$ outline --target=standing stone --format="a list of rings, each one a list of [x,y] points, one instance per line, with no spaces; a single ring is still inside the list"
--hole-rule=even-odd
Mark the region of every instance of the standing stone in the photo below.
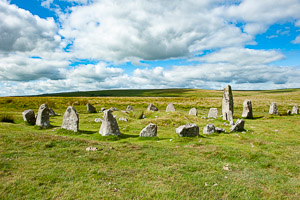
[[[126,109],[126,111],[133,111],[133,107],[130,105],[128,105]]]
[[[269,113],[270,114],[274,114],[278,115],[279,113],[278,114],[278,109],[276,103],[274,102],[272,102],[270,106]]]
[[[63,117],[63,121],[62,126],[61,128],[75,132],[78,132],[79,126],[79,117],[77,112],[75,108],[71,106],[69,106],[65,112]]]
[[[211,134],[216,132],[214,124],[208,124],[204,127],[203,132],[203,134]]]
[[[100,128],[99,133],[103,136],[115,135],[117,136],[121,134],[119,128],[117,121],[114,117],[111,110],[105,110],[104,112],[103,121]]]
[[[166,112],[174,112],[175,110],[175,105],[174,107],[173,103],[169,103],[166,108]]]
[[[175,129],[176,133],[181,137],[191,137],[198,136],[199,134],[199,127],[195,124],[188,124],[181,126]]]
[[[56,116],[56,114],[52,108],[49,108],[49,115],[52,116]]]
[[[287,115],[291,115],[291,111],[289,109],[287,112]]]
[[[89,103],[86,104],[87,108],[87,112],[92,113],[96,113],[96,108]]]
[[[292,113],[293,114],[299,114],[299,110],[298,106],[293,106]]]
[[[218,115],[218,111],[217,108],[210,108],[208,115],[208,118],[215,118],[216,119]]]
[[[196,108],[191,108],[189,112],[189,115],[192,115],[197,116],[198,113]]]
[[[252,105],[251,101],[246,99],[243,103],[243,110],[242,117],[250,119],[254,118],[253,117],[252,109]]]
[[[230,125],[233,125],[234,124],[233,120],[233,116],[232,111],[228,111],[227,116],[227,120],[228,120]]]
[[[222,110],[223,120],[227,120],[230,121],[229,111],[231,111],[231,116],[233,113],[233,99],[231,87],[229,84],[228,86],[224,88],[222,104]]]
[[[34,111],[31,109],[27,110],[25,110],[22,114],[24,121],[30,123],[28,124],[34,125],[36,123],[36,119]]]
[[[152,123],[151,123],[149,124],[145,127],[145,128],[141,130],[140,135],[140,137],[156,137],[157,135],[157,125],[156,125]]]
[[[41,127],[44,128],[50,127],[49,114],[49,109],[47,105],[46,104],[42,104],[39,109],[38,112],[36,120],[36,125]]]
[[[237,119],[236,124],[235,122],[235,126],[234,124],[230,129],[230,132],[234,132],[243,131],[244,130],[244,126],[245,122],[243,119]]]
[[[151,103],[148,105],[148,106],[147,110],[150,111],[158,111],[158,108]]]

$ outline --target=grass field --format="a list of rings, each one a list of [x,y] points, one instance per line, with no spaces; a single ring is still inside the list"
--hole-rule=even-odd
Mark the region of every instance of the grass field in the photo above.
[[[300,89],[265,91],[233,91],[234,101],[234,119],[240,118],[242,111],[242,104],[245,99],[250,99],[253,105],[254,119],[245,119],[245,132],[207,135],[191,138],[181,138],[175,134],[175,127],[189,123],[196,123],[201,131],[208,122],[229,131],[230,127],[225,125],[221,117],[213,120],[200,118],[207,115],[209,108],[216,107],[221,114],[222,91],[179,89],[170,90],[123,90],[118,96],[116,91],[103,93],[91,92],[81,93],[76,96],[91,96],[89,97],[75,97],[69,93],[48,97],[0,97],[0,115],[10,119],[13,118],[14,123],[0,122],[0,199],[299,199],[300,183],[300,115],[286,115],[287,109],[291,110],[293,105],[299,105]],[[88,101],[98,109],[102,107],[109,108],[113,106],[119,109],[113,115],[129,118],[128,122],[118,121],[122,135],[118,137],[103,137],[97,133],[102,123],[93,122],[95,118],[102,117],[101,113],[88,114],[85,105]],[[41,103],[47,103],[59,116],[50,117],[52,128],[42,129],[24,124],[21,111],[32,108],[36,113]],[[68,105],[73,105],[79,113],[80,121],[79,134],[61,130],[62,116]],[[140,130],[151,122],[158,125],[158,138],[144,139],[138,137]],[[267,113],[271,102],[276,102],[280,112],[280,116],[272,116]],[[176,112],[166,114],[165,109],[169,101],[175,104]],[[149,102],[159,107],[160,112],[145,112]],[[188,115],[188,110],[194,106],[198,109],[198,117]],[[132,105],[135,111],[130,114],[122,113],[128,105]],[[89,146],[98,147],[98,151],[88,153],[85,149]],[[147,119],[136,119],[142,111]],[[108,97],[112,95],[121,97]]]

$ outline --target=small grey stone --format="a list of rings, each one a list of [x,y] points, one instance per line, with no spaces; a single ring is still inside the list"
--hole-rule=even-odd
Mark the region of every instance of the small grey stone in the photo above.
[[[117,108],[115,107],[111,107],[110,110],[113,111],[117,111]]]
[[[208,115],[208,118],[215,118],[216,119],[218,115],[218,111],[217,108],[210,108]]]
[[[174,107],[173,103],[169,103],[166,108],[166,112],[172,112],[177,111],[175,109],[175,105]]]
[[[276,103],[274,102],[272,102],[270,106],[269,113],[269,114],[273,114],[278,115],[279,113],[278,114],[278,109]]]
[[[66,110],[63,117],[63,121],[62,126],[61,128],[75,132],[78,132],[79,128],[79,117],[77,112],[75,108],[71,106],[69,106]]]
[[[104,121],[100,118],[97,118],[93,121],[97,123],[99,122],[101,122]]]
[[[119,117],[119,121],[121,121],[128,122],[128,119],[126,118],[121,117],[120,119]]]
[[[118,124],[115,118],[113,117],[112,112],[110,109],[104,111],[103,121],[100,128],[99,133],[103,136],[115,135],[119,135],[121,134],[119,128]]]
[[[189,112],[189,115],[192,115],[197,116],[198,113],[196,108],[191,108]]]
[[[150,103],[147,108],[148,111],[158,111],[158,108],[151,103]]]
[[[87,110],[87,112],[92,113],[96,113],[96,108],[89,103],[86,104]]]
[[[242,119],[237,119],[236,124],[235,122],[235,126],[234,124],[230,129],[230,132],[235,132],[244,131],[244,127],[245,121]]]
[[[203,129],[203,134],[211,134],[216,132],[215,129],[215,128],[214,124],[207,124]]]
[[[126,109],[126,111],[133,111],[133,107],[130,105],[128,105]]]
[[[30,123],[28,124],[34,125],[36,123],[36,119],[34,111],[31,109],[27,110],[25,110],[22,114],[24,121]]]
[[[299,110],[298,106],[294,105],[296,106],[293,106],[292,110],[292,114],[299,114]]]
[[[226,132],[225,129],[217,127],[216,126],[215,130],[217,133],[221,133]]]
[[[49,114],[49,109],[47,105],[46,104],[42,104],[39,109],[38,112],[36,119],[36,125],[41,127],[44,128],[50,127]]]
[[[242,117],[249,119],[252,119],[253,118],[252,107],[252,103],[251,101],[246,99],[243,103],[243,108]]]
[[[145,127],[145,128],[141,130],[140,135],[140,137],[156,137],[157,135],[157,125],[156,125],[152,123],[151,123],[149,124]]]
[[[201,119],[207,119],[207,117],[203,116],[202,115]]]
[[[187,125],[183,125],[175,129],[176,133],[181,137],[194,137],[199,135],[199,127],[195,124],[185,124]]]
[[[56,114],[52,108],[49,108],[49,115],[52,116],[56,116]]]
[[[87,146],[86,151],[97,151],[99,149],[96,147],[88,147]]]

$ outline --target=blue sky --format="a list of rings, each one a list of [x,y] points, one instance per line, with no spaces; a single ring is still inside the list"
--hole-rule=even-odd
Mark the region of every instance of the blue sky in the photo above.
[[[233,89],[267,89],[300,88],[300,0],[288,0],[284,1],[270,0],[263,1],[259,0],[204,0],[198,1],[182,0],[166,1],[135,0],[129,1],[111,0],[0,0],[0,96],[21,95],[62,92],[111,89],[178,88],[221,89],[229,83]]]

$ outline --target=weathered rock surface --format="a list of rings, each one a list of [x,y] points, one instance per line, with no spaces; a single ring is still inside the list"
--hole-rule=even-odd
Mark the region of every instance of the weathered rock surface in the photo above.
[[[156,125],[152,123],[151,123],[149,124],[145,127],[145,128],[141,130],[140,135],[140,137],[156,137],[157,135],[157,125]]]
[[[197,116],[198,113],[196,108],[191,108],[189,112],[189,115],[192,115]]]
[[[199,127],[195,124],[185,124],[187,125],[183,125],[175,129],[176,133],[181,137],[194,137],[199,135]]]
[[[215,130],[217,133],[221,133],[226,132],[225,129],[217,127],[216,126]]]
[[[292,113],[293,114],[299,114],[299,110],[298,106],[293,106]]]
[[[249,119],[252,119],[253,118],[252,107],[252,103],[251,101],[246,99],[243,103],[243,110],[242,117]]]
[[[117,108],[115,107],[111,107],[110,110],[113,111],[117,111]]]
[[[287,110],[287,115],[291,115],[291,111],[289,110]]]
[[[101,109],[101,112],[104,112],[106,110],[103,106]]]
[[[34,111],[31,109],[27,110],[25,110],[22,114],[24,121],[27,122],[32,125],[35,125],[36,121],[36,119]]]
[[[128,105],[126,109],[126,111],[133,111],[133,107],[130,105]]]
[[[208,115],[208,118],[215,118],[216,119],[218,115],[218,111],[217,108],[210,108]]]
[[[235,126],[234,124],[230,129],[230,132],[236,132],[243,131],[244,130],[244,126],[245,122],[243,119],[237,119],[236,124],[235,122]]]
[[[98,123],[104,121],[100,118],[96,118],[94,121],[94,122]]]
[[[128,121],[128,119],[123,117],[122,117],[118,119],[120,120],[119,121],[129,122]]]
[[[172,112],[177,111],[175,109],[175,105],[174,107],[173,103],[169,103],[166,108],[166,112]]]
[[[226,120],[231,121],[229,120],[230,118],[229,113],[231,110],[231,116],[233,113],[233,97],[231,87],[229,84],[228,86],[224,88],[222,104],[222,112],[223,120]]]
[[[89,146],[91,147],[87,147],[86,150],[87,151],[97,151],[99,149],[97,147],[93,147]]]
[[[44,128],[50,127],[49,114],[49,109],[47,105],[46,104],[42,104],[39,109],[38,112],[36,119],[36,125],[41,127]]]
[[[99,133],[103,136],[115,135],[119,135],[121,134],[119,128],[117,121],[114,117],[111,110],[109,109],[104,111],[103,121],[100,128]]]
[[[56,116],[56,114],[52,108],[49,108],[49,115],[52,116]]]
[[[273,114],[278,115],[279,114],[277,106],[275,102],[272,102],[269,109],[269,114]]]
[[[150,111],[158,111],[158,108],[151,103],[148,105],[148,106],[147,110]]]
[[[216,132],[215,129],[215,128],[214,124],[207,124],[203,129],[203,134],[211,134]]]
[[[96,113],[96,108],[89,103],[86,104],[87,110],[87,112],[92,113]]]
[[[75,132],[78,132],[79,128],[79,117],[77,112],[75,108],[71,106],[69,106],[66,110],[63,117],[63,122],[61,128]]]

